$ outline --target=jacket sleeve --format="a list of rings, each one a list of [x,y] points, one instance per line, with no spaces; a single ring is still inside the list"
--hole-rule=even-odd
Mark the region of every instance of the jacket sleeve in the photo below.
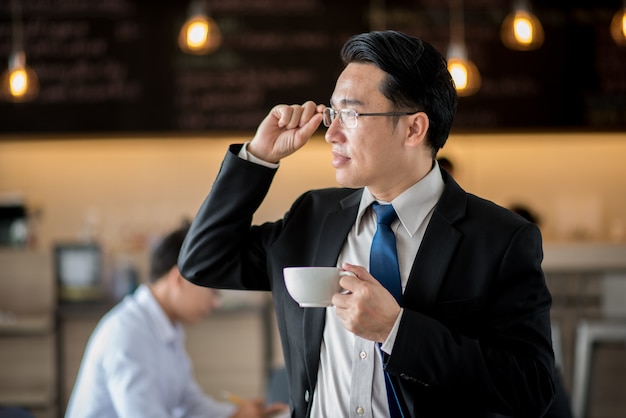
[[[281,222],[269,223],[259,226],[251,227],[253,215],[262,202],[270,186],[276,170],[241,159],[237,155],[241,145],[232,145],[226,155],[212,188],[193,221],[179,254],[178,265],[182,276],[195,284],[210,287],[228,289],[261,290],[269,290],[270,286],[265,267],[266,263],[265,257],[267,245],[275,235],[274,231],[280,231]]]

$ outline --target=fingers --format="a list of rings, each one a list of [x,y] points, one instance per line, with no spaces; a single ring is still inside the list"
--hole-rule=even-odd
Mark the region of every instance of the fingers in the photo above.
[[[361,282],[372,282],[379,283],[363,266],[354,265],[347,263],[343,263],[341,268],[345,271],[352,273],[355,276],[346,276],[342,277],[340,281],[340,285],[345,289],[350,290]],[[347,286],[353,287],[351,288],[345,286]]]
[[[263,413],[263,417],[271,418],[288,411],[289,407],[287,404],[281,403],[275,403],[266,407]]]
[[[241,399],[236,402],[238,407],[234,415],[231,416],[231,418],[263,418],[270,417],[276,413],[276,409],[273,407],[266,407],[264,401],[260,399],[245,400]]]
[[[344,290],[338,294],[334,295],[332,301],[335,306],[340,307],[344,307],[348,304],[348,299],[340,297],[343,295],[349,295],[355,292],[363,289],[364,284],[373,280],[377,285],[378,283],[369,273],[364,267],[347,263],[342,264],[343,270],[352,274],[344,275],[340,278],[339,284]]]
[[[318,127],[322,120],[322,114],[318,111],[318,107],[312,100],[300,105],[287,105],[283,104],[275,106],[257,128],[255,135],[248,145],[248,152],[262,160],[273,163],[277,163],[283,158],[292,154],[305,145]]]
[[[332,303],[335,307],[335,313],[347,330],[363,338],[380,342],[385,341],[400,311],[400,307],[394,298],[364,267],[350,264],[345,262],[341,268],[354,274],[355,276],[346,275],[340,278],[340,286],[350,292],[346,294],[336,293],[332,299]]]
[[[272,112],[278,119],[278,126],[282,128],[289,129],[301,128],[306,126],[310,122],[312,118],[320,113],[317,108],[317,106],[313,101],[308,101],[301,105],[279,105],[275,107]]]

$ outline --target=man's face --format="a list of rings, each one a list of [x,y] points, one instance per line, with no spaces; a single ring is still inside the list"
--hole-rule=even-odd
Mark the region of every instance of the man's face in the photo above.
[[[406,155],[404,143],[408,130],[409,119],[403,115],[395,126],[393,116],[359,116],[357,128],[344,128],[337,117],[333,122],[325,135],[326,141],[332,145],[333,166],[336,170],[336,179],[342,186],[355,188],[367,186],[379,198],[388,193],[396,195],[407,188],[407,169],[410,162]],[[380,92],[379,87],[386,73],[374,65],[361,63],[350,63],[338,78],[330,105],[334,110],[353,109],[359,113],[390,112],[398,109],[393,109],[390,101]]]

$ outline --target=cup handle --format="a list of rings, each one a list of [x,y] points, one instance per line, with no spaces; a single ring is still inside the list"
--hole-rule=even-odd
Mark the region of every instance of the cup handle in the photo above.
[[[356,276],[353,272],[347,271],[344,270],[339,273],[340,276],[351,276],[356,277]],[[344,294],[344,295],[351,294],[352,292],[346,289],[342,289],[339,293]]]

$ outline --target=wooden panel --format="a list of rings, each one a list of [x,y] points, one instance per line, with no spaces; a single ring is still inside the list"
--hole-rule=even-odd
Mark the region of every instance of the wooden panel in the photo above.
[[[75,315],[70,318],[63,319],[59,325],[61,331],[60,336],[62,339],[61,367],[60,408],[64,412],[70,397],[77,375],[86,345],[90,336],[100,317],[91,313],[84,317],[80,317]]]
[[[265,388],[265,367],[264,360],[265,352],[264,329],[263,318],[259,311],[253,310],[245,310],[235,313],[216,314],[197,325],[186,327],[187,337],[186,343],[197,381],[206,393],[219,399],[225,390],[246,398],[263,396]]]
[[[2,338],[0,345],[0,398],[0,404],[17,404],[29,407],[44,407],[54,403],[56,396],[55,339],[53,334],[37,336],[17,336],[9,338]]]
[[[0,309],[2,315],[0,323],[0,405],[19,405],[32,411],[36,418],[52,418],[56,416],[57,387],[56,360],[56,337],[54,331],[54,311],[56,304],[56,297],[51,257],[49,253],[23,250],[3,249],[0,253]]]
[[[46,313],[51,315],[55,308],[56,302],[56,287],[54,279],[51,253],[19,250],[0,250],[0,300],[0,310],[14,312],[18,314],[33,314]]]

